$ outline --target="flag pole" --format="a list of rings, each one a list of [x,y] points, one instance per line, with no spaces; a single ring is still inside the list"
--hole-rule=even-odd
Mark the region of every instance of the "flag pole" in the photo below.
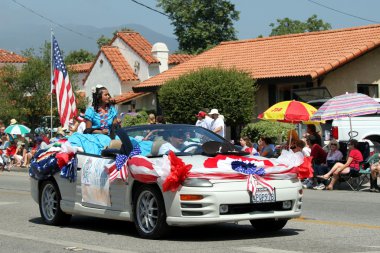
[[[53,67],[54,69],[53,62],[53,30],[51,27],[51,63],[50,61],[51,69],[51,74],[50,91],[50,106],[51,104],[50,113],[50,138],[52,138],[53,128],[53,92],[52,87],[54,75],[53,77]]]

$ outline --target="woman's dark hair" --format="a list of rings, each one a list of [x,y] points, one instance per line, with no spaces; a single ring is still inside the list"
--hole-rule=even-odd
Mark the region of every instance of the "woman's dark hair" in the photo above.
[[[249,137],[245,136],[242,136],[244,137],[240,137],[246,142],[246,146],[249,147],[253,147],[252,141],[251,141]]]
[[[307,127],[312,133],[316,133],[316,126],[312,124],[308,124],[310,125],[307,125]]]
[[[101,88],[96,88],[95,93],[92,94],[92,106],[93,106],[95,111],[97,112],[99,108],[100,103],[102,98],[102,94],[104,90],[108,90],[107,89],[106,87],[99,87]],[[110,104],[106,105],[109,106],[109,105]]]
[[[166,124],[166,120],[165,120],[164,116],[160,115],[156,117],[156,123],[159,124]]]
[[[267,145],[272,144],[272,142],[271,138],[267,137],[260,136],[262,137],[260,137]]]
[[[349,141],[349,145],[353,145],[355,149],[358,149],[358,141],[356,139],[352,139]]]

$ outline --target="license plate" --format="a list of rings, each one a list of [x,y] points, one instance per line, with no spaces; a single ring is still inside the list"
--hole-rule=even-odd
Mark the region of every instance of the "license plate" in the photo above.
[[[272,193],[270,193],[268,189],[263,187],[258,187],[255,194],[252,194],[252,202],[255,203],[262,203],[275,202],[276,200],[276,191],[275,187]]]

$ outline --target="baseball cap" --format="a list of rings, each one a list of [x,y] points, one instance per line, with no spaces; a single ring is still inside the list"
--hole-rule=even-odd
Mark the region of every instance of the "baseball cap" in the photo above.
[[[206,115],[207,114],[203,111],[199,111],[199,113],[195,116],[204,118]]]

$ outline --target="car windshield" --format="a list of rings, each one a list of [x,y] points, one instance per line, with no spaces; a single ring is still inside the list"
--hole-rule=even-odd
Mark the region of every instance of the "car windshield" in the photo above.
[[[211,142],[226,143],[227,141],[218,135],[210,131],[203,128],[190,125],[162,125],[159,124],[155,125],[148,125],[136,126],[124,128],[135,147],[137,143],[143,155],[148,157],[155,156],[161,156],[168,153],[171,150],[178,155],[187,155],[202,154],[203,150],[202,145],[207,142]]]

